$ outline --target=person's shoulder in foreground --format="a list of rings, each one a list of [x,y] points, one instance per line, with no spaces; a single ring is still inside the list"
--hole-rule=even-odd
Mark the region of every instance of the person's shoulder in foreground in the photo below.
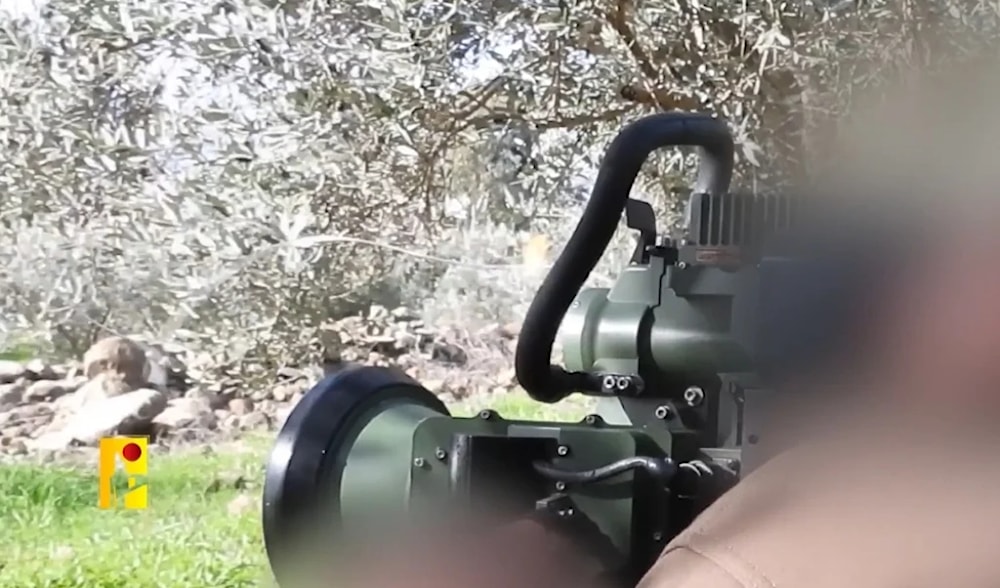
[[[970,451],[952,451],[943,447],[933,429],[928,429],[922,442],[889,445],[861,455],[848,449],[821,455],[804,451],[777,459],[756,471],[720,500],[669,545],[638,588],[656,588],[889,587],[926,588],[948,586],[994,588],[1000,585],[1000,486],[1000,467],[994,464],[997,452],[987,442]]]

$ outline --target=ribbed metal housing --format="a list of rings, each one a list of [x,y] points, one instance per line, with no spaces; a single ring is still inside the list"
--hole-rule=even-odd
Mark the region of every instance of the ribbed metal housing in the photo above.
[[[737,194],[696,194],[691,197],[688,236],[688,243],[697,246],[720,247],[741,246],[758,244],[769,234],[789,226],[794,221],[796,210],[795,201],[789,196]]]

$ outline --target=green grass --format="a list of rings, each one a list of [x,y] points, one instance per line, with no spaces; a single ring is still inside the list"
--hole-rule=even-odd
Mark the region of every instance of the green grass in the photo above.
[[[260,586],[266,578],[258,511],[264,444],[248,452],[205,455],[150,456],[150,504],[146,511],[100,511],[96,505],[97,484],[96,466],[49,466],[29,464],[0,467],[0,588],[99,588],[209,586],[224,588]],[[241,493],[252,498],[253,507],[242,513],[231,514],[226,506]]]
[[[251,439],[239,444],[243,451],[221,449],[210,456],[195,452],[150,457],[149,508],[143,511],[101,511],[96,507],[97,463],[76,466],[28,464],[0,466],[0,588],[245,588],[271,585],[260,529],[260,493],[269,439]],[[588,412],[586,403],[572,402],[556,407],[541,407],[520,393],[499,397],[486,405],[508,418],[576,420]],[[241,496],[248,498],[252,506],[243,512],[230,512],[229,505]],[[483,406],[464,403],[453,408],[454,414],[472,414]]]

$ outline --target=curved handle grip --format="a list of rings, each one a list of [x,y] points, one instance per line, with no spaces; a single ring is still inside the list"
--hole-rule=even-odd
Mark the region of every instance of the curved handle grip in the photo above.
[[[563,318],[573,300],[610,243],[629,197],[630,191],[645,160],[656,149],[673,146],[694,146],[700,149],[700,163],[694,189],[696,193],[722,193],[728,189],[732,174],[734,149],[732,137],[726,123],[707,115],[683,113],[661,113],[642,118],[626,126],[611,143],[601,164],[591,196],[583,214],[567,245],[544,280],[527,313],[516,350],[515,368],[518,381],[534,400],[549,403],[557,402],[575,391],[585,388],[587,374],[570,372],[549,364],[553,345]]]

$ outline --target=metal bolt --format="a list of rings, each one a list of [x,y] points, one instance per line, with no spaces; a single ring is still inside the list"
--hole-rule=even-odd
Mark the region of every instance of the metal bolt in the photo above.
[[[570,451],[569,447],[564,445],[560,445],[557,449],[557,454],[560,456],[566,456],[568,455]]]
[[[631,382],[628,377],[619,377],[616,382],[616,388],[621,391],[627,390],[630,386]]]
[[[438,460],[443,461],[447,458],[447,451],[446,451],[442,448],[438,447],[435,451],[435,456]]]
[[[670,406],[665,405],[661,405],[656,408],[654,412],[654,416],[658,419],[663,420],[668,420],[673,417],[673,411]]]
[[[682,261],[677,264],[677,267],[682,270],[686,268],[687,267],[687,263]]]
[[[561,491],[565,490],[566,486],[564,482],[556,482],[555,484],[555,488],[557,491]]]
[[[591,415],[587,415],[584,419],[585,424],[592,425],[593,425],[597,424],[598,420],[598,419],[597,415],[589,414]]]
[[[479,418],[483,420],[489,420],[492,416],[492,411],[488,410],[483,410],[479,412]]]
[[[691,407],[697,407],[705,400],[705,394],[702,388],[695,386],[686,389],[683,396],[686,403]]]
[[[425,467],[426,463],[425,459],[423,458],[418,457],[413,460],[413,465],[418,468],[422,468]]]
[[[750,434],[747,439],[748,443],[752,445],[757,444],[759,441],[759,436],[755,434]]]
[[[660,532],[654,532],[653,535],[653,540],[657,542],[662,541],[664,535]]]
[[[616,378],[612,375],[606,375],[602,380],[602,387],[607,390],[611,390],[615,388],[616,382]]]

